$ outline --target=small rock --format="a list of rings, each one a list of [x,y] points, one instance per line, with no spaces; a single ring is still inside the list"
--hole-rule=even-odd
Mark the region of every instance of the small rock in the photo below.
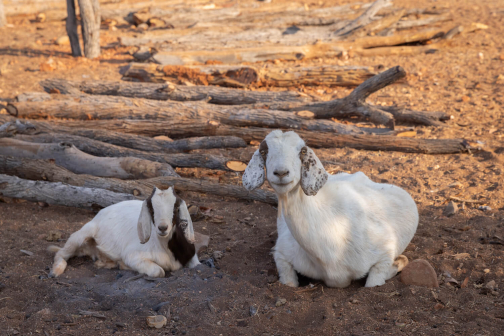
[[[457,181],[458,182],[455,182],[451,183],[448,187],[457,189],[461,189],[463,187],[462,183],[461,183]]]
[[[0,281],[0,292],[4,289],[7,287],[2,283]]]
[[[223,252],[219,251],[214,251],[212,255],[215,260],[221,259],[223,256]]]
[[[276,307],[278,307],[286,304],[287,300],[283,298],[278,298],[275,304]]]
[[[490,269],[484,269],[484,272],[485,274],[490,273]]]
[[[45,239],[47,240],[45,241],[57,241],[62,238],[62,234],[60,232],[53,230],[51,230],[47,235]]]
[[[504,83],[504,74],[500,74],[497,76],[496,83],[500,84]]]
[[[462,100],[465,104],[466,103],[470,101],[470,97],[466,96],[468,95],[463,95],[465,96],[462,96]]]
[[[30,251],[26,250],[20,250],[20,253],[21,251],[24,255],[25,254],[29,256],[32,256],[34,253]]]
[[[159,315],[155,315],[157,316],[148,316],[147,319],[147,324],[150,328],[151,327],[158,329],[161,328],[166,325],[167,321],[167,319],[165,316]]]
[[[479,205],[478,210],[487,211],[489,211],[493,209],[489,206],[480,206]]]
[[[244,220],[243,221],[247,222],[251,220],[251,217],[246,217],[242,219]]]
[[[219,326],[221,326],[221,321],[218,321],[217,324]]]
[[[51,310],[49,308],[45,308],[41,310],[36,313],[36,314],[43,315],[49,315],[51,314]]]
[[[460,260],[465,259],[470,257],[470,254],[468,253],[459,253],[452,256],[456,259],[454,260]]]
[[[56,70],[56,62],[51,58],[48,59],[48,60],[40,64],[40,71],[47,72],[53,71]]]
[[[56,45],[69,45],[70,43],[69,36],[68,38],[67,34],[56,39],[55,42]]]
[[[45,22],[46,18],[46,14],[44,13],[40,13],[36,15],[35,22],[39,22],[40,23]]]
[[[216,313],[217,310],[216,309],[211,303],[210,301],[207,301],[207,305],[209,309],[212,313]]]
[[[443,212],[443,216],[444,215],[448,217],[449,217],[456,214],[458,211],[458,206],[452,201],[448,203]]]
[[[249,309],[250,316],[254,316],[256,315],[258,310],[257,309],[255,306],[250,306]]]
[[[227,252],[231,252],[231,248],[230,247],[226,247],[226,250]]]
[[[147,30],[149,27],[147,23],[142,23],[138,25],[137,28],[141,30]]]
[[[492,280],[490,281],[484,286],[488,289],[492,291],[495,289],[496,285],[496,284],[495,280]]]
[[[437,303],[434,307],[435,310],[439,310],[444,308],[445,306],[443,304],[439,303]]]
[[[426,260],[418,259],[411,262],[402,270],[401,275],[401,282],[407,285],[411,285],[422,286],[432,288],[440,287],[439,286],[436,273],[432,266]]]
[[[502,54],[499,55],[499,60],[504,61],[504,53]]]
[[[125,328],[126,326],[124,323],[120,322],[116,322],[115,324],[116,326],[121,328]]]
[[[246,327],[248,324],[246,320],[244,319],[237,319],[237,326],[242,327]]]

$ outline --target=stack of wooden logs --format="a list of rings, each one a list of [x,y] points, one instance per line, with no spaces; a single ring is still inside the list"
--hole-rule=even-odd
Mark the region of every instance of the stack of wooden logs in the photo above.
[[[366,102],[366,98],[372,93],[405,77],[405,71],[400,67],[394,67],[366,80],[345,98],[320,103],[293,91],[262,92],[207,86],[181,86],[170,84],[83,81],[75,82],[59,79],[44,80],[40,83],[46,92],[21,94],[4,108],[9,114],[0,114],[0,185],[0,195],[62,205],[85,207],[102,207],[127,199],[143,199],[148,196],[153,186],[164,188],[171,185],[178,189],[258,201],[274,204],[277,197],[268,190],[247,191],[239,185],[216,184],[203,180],[180,177],[172,167],[191,167],[241,172],[247,167],[244,162],[228,157],[202,153],[187,153],[194,149],[227,148],[244,147],[251,143],[258,143],[273,129],[296,130],[312,148],[348,147],[357,149],[436,154],[463,153],[471,149],[468,141],[457,139],[419,139],[395,136],[402,130],[397,130],[396,124],[442,126],[451,116],[441,112],[412,111],[393,106],[377,107]],[[371,128],[336,122],[330,119],[350,117],[371,121],[379,127]]]

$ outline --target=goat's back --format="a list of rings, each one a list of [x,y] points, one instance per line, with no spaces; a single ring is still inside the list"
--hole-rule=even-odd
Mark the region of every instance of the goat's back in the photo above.
[[[389,184],[372,182],[362,171],[354,174],[342,173],[330,176],[328,181],[321,191],[329,198],[333,200],[334,204],[348,213],[349,219],[367,236],[376,239],[383,237],[385,241],[394,236],[398,254],[404,250],[416,232],[419,218],[416,204],[408,192],[397,186]]]

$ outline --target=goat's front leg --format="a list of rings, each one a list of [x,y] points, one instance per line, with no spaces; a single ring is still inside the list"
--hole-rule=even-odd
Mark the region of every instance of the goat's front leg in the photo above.
[[[192,259],[191,259],[187,265],[188,268],[193,268],[200,264],[197,254],[195,254]]]
[[[298,279],[295,271],[293,265],[289,262],[287,260],[282,254],[282,253],[277,250],[274,253],[274,258],[277,268],[279,275],[279,281],[283,284],[292,287],[298,287],[299,285]]]
[[[127,266],[136,271],[140,273],[145,274],[150,277],[165,277],[165,273],[164,269],[154,262],[152,260],[138,257],[134,257],[130,258],[126,258],[125,262]]]

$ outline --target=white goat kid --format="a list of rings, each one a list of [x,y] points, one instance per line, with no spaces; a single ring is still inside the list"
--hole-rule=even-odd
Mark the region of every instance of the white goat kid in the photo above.
[[[196,248],[192,222],[185,202],[178,197],[171,187],[166,190],[154,189],[150,197],[144,201],[126,201],[115,204],[101,210],[91,221],[87,223],[78,231],[71,235],[63,248],[50,245],[49,250],[56,253],[50,276],[57,277],[63,273],[67,265],[67,260],[74,256],[91,256],[98,267],[113,268],[118,266],[122,269],[131,269],[152,277],[165,277],[165,272],[179,269],[184,266],[193,267],[199,264]],[[150,239],[152,230],[156,233],[156,238]]]
[[[311,278],[323,280],[329,287],[346,287],[355,279],[363,278],[368,274],[366,287],[381,286],[387,280],[396,275],[408,262],[407,258],[401,254],[415,234],[419,218],[416,204],[407,192],[395,185],[375,183],[362,173],[329,175],[315,154],[296,133],[276,130],[268,135],[254,154],[243,176],[243,184],[249,191],[261,186],[265,179],[265,167],[268,181],[277,194],[279,202],[277,222],[278,239],[274,248],[274,257],[279,274],[281,283],[294,287],[298,286],[296,271]]]

